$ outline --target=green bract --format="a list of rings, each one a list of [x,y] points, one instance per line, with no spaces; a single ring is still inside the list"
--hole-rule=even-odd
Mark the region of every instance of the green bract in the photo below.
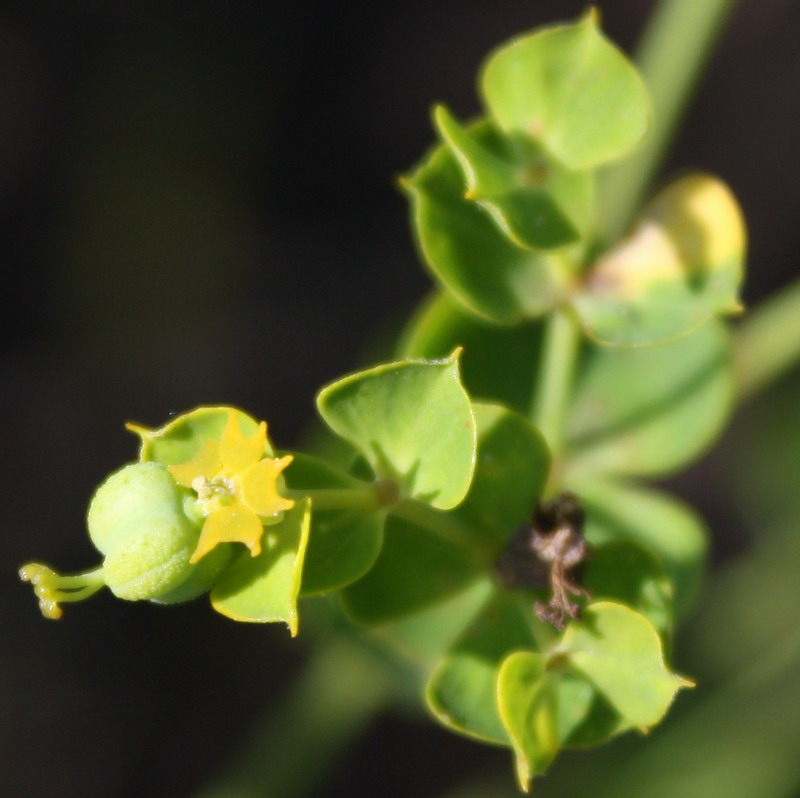
[[[498,686],[499,672],[506,655],[517,650],[537,648],[537,643],[532,633],[528,608],[506,593],[495,593],[460,639],[438,665],[428,683],[426,694],[429,707],[441,722],[454,730],[485,741],[508,745],[510,740],[498,708]]]
[[[227,424],[231,408],[223,407],[202,407],[185,414],[177,415],[161,428],[153,430],[146,429],[135,425],[128,425],[129,429],[141,437],[140,460],[160,462],[166,464],[180,464],[191,460],[200,450],[207,440],[220,438]],[[239,410],[233,410],[241,430],[246,434],[253,434],[258,426],[251,417]],[[265,444],[265,454],[273,455],[268,439]]]
[[[559,302],[565,293],[567,280],[558,263],[552,256],[518,246],[506,236],[496,222],[476,201],[466,198],[466,181],[455,157],[446,146],[436,149],[422,166],[402,184],[412,199],[413,221],[422,257],[435,276],[452,296],[470,311],[497,323],[510,324],[531,316],[540,315]],[[473,137],[487,148],[499,149],[503,143],[489,123],[481,122],[470,129]]]
[[[364,575],[373,565],[381,549],[386,508],[379,504],[379,497],[375,494],[374,503],[348,509],[332,509],[316,508],[311,517],[309,544],[305,557],[302,578],[302,595],[314,595],[340,589]],[[291,472],[293,490],[350,491],[369,495],[370,488],[363,482],[307,455],[295,454]]]
[[[665,341],[696,328],[715,315],[737,313],[743,310],[738,295],[743,275],[745,235],[741,212],[730,190],[718,179],[705,175],[690,175],[680,179],[658,194],[646,208],[629,237],[594,263],[581,290],[576,293],[575,304],[590,336],[602,342],[621,345],[639,345]]]
[[[571,458],[570,467],[576,471],[616,474],[659,476],[671,473],[695,459],[716,438],[731,413],[733,401],[733,379],[728,331],[718,322],[711,322],[692,333],[658,347],[614,349],[606,347],[587,347],[577,375],[567,428]]]
[[[478,429],[478,453],[475,473],[468,495],[454,513],[447,515],[415,505],[399,505],[388,518],[386,542],[376,563],[367,575],[343,592],[344,607],[354,619],[368,625],[382,625],[419,612],[463,592],[473,583],[484,579],[513,531],[528,518],[531,508],[541,495],[549,466],[549,457],[544,441],[525,419],[510,411],[490,405],[474,405]],[[439,630],[444,632],[444,619]]]
[[[675,498],[666,493],[614,481],[596,480],[575,485],[583,498],[588,513],[586,534],[597,543],[615,540],[629,540],[655,555],[662,564],[671,581],[675,615],[679,617],[687,611],[696,595],[705,566],[708,535],[703,523],[691,509]]]
[[[270,526],[266,533],[262,551],[258,556],[252,557],[246,552],[242,553],[219,578],[211,593],[212,606],[220,613],[238,621],[266,622],[281,621],[286,623],[292,635],[296,635],[298,627],[297,598],[299,592],[304,550],[307,544],[310,516],[310,501],[304,500],[288,511],[280,523]]]
[[[678,689],[693,685],[689,681],[669,672],[663,663],[662,644],[654,628],[644,618],[623,605],[607,602],[598,602],[587,609],[581,622],[569,626],[557,651],[566,656],[567,665],[587,678],[630,726],[646,729],[659,721],[672,701]]]
[[[579,233],[567,214],[575,199],[588,189],[585,175],[569,172],[549,163],[543,153],[531,142],[526,153],[519,146],[502,157],[496,155],[475,136],[460,126],[445,108],[440,106],[435,111],[434,120],[441,137],[460,165],[466,184],[465,198],[475,202],[489,213],[503,233],[516,245],[527,249],[540,250],[555,249],[578,241]],[[561,196],[565,199],[563,212],[558,201]],[[583,209],[575,208],[576,215]]]
[[[443,106],[435,110],[434,121],[443,143],[404,184],[414,203],[414,224],[422,254],[436,277],[467,309],[498,323],[508,324],[539,315],[568,299],[591,233],[594,175],[589,169],[625,153],[642,137],[649,121],[649,102],[641,79],[624,57],[598,32],[595,14],[589,13],[580,23],[550,29],[517,39],[496,52],[487,63],[480,83],[490,117],[463,128]]]
[[[639,75],[623,54],[599,32],[597,12],[591,11],[577,24],[553,27],[516,39],[493,54],[483,69],[481,89],[490,112],[506,134],[539,139],[558,160],[573,169],[594,167],[624,154],[642,138],[649,124],[650,106],[647,92]]]
[[[474,469],[475,425],[469,399],[460,383],[457,353],[441,361],[407,361],[383,365],[342,379],[323,389],[318,396],[319,411],[326,423],[338,434],[352,444],[370,465],[378,478],[395,483],[401,496],[415,498],[441,509],[451,509],[466,496]]]
[[[517,776],[521,789],[526,790],[534,775],[544,772],[556,755],[559,749],[558,706],[557,690],[554,681],[548,677],[546,659],[541,653],[522,651],[509,655],[501,666],[498,683],[498,708],[505,728],[510,738],[515,755]]]

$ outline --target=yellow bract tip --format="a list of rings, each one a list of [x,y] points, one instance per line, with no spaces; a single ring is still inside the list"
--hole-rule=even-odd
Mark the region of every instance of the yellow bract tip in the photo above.
[[[124,425],[126,429],[132,432],[142,438],[146,438],[150,437],[154,431],[140,425],[133,423],[129,422]]]
[[[253,436],[245,436],[241,431],[235,411],[231,410],[229,414],[229,418],[220,440],[220,454],[225,468],[235,473],[243,471],[264,457],[267,437],[267,425],[262,420]]]

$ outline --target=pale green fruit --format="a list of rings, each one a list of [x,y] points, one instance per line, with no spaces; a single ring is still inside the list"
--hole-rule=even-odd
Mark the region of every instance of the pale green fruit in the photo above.
[[[231,554],[224,549],[213,558],[204,558],[196,565],[190,564],[189,559],[197,544],[201,525],[185,513],[184,506],[190,492],[177,484],[164,465],[153,462],[142,462],[126,466],[109,477],[96,493],[89,508],[88,519],[89,534],[96,547],[105,555],[103,567],[104,580],[113,593],[120,598],[132,600],[151,599],[170,603],[190,599],[210,588],[219,572]]]

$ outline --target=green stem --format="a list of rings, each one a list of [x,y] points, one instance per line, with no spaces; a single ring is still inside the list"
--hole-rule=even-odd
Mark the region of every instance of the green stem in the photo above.
[[[576,321],[569,310],[557,307],[546,319],[542,358],[538,378],[532,416],[534,421],[549,445],[552,456],[556,458],[561,451],[563,443],[565,419],[580,340],[580,331]]]
[[[734,341],[734,362],[738,396],[739,401],[745,401],[768,386],[785,373],[800,360],[800,281],[795,281],[758,307],[738,328]]]
[[[646,138],[633,154],[604,176],[602,187],[601,229],[607,241],[614,241],[623,233],[640,205],[665,152],[693,89],[735,0],[661,0],[645,31],[635,58],[653,99],[653,126]]]
[[[385,667],[363,649],[345,640],[341,640],[320,649],[279,707],[253,733],[227,772],[201,793],[202,798],[298,798],[302,796],[324,794],[323,779],[335,762],[362,732],[389,695],[389,676]]]
[[[361,488],[322,489],[308,490],[287,490],[287,498],[298,500],[305,498],[311,498],[314,510],[350,510],[366,512],[371,512],[380,508],[383,504],[376,488],[372,484]]]

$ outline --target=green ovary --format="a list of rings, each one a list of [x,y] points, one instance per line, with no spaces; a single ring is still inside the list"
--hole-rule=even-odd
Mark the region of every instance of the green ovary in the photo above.
[[[105,583],[117,597],[130,600],[148,599],[174,601],[189,599],[209,588],[227,560],[226,552],[200,571],[188,561],[197,543],[201,527],[184,513],[184,501],[189,492],[177,485],[165,467],[155,462],[130,464],[112,475],[98,490],[90,506],[88,517],[89,533],[95,545],[105,556],[103,571]]]
[[[151,599],[157,603],[166,604],[174,604],[191,600],[209,591],[215,583],[220,573],[231,561],[233,547],[229,544],[220,544],[211,552],[193,566],[190,575],[178,587]]]

